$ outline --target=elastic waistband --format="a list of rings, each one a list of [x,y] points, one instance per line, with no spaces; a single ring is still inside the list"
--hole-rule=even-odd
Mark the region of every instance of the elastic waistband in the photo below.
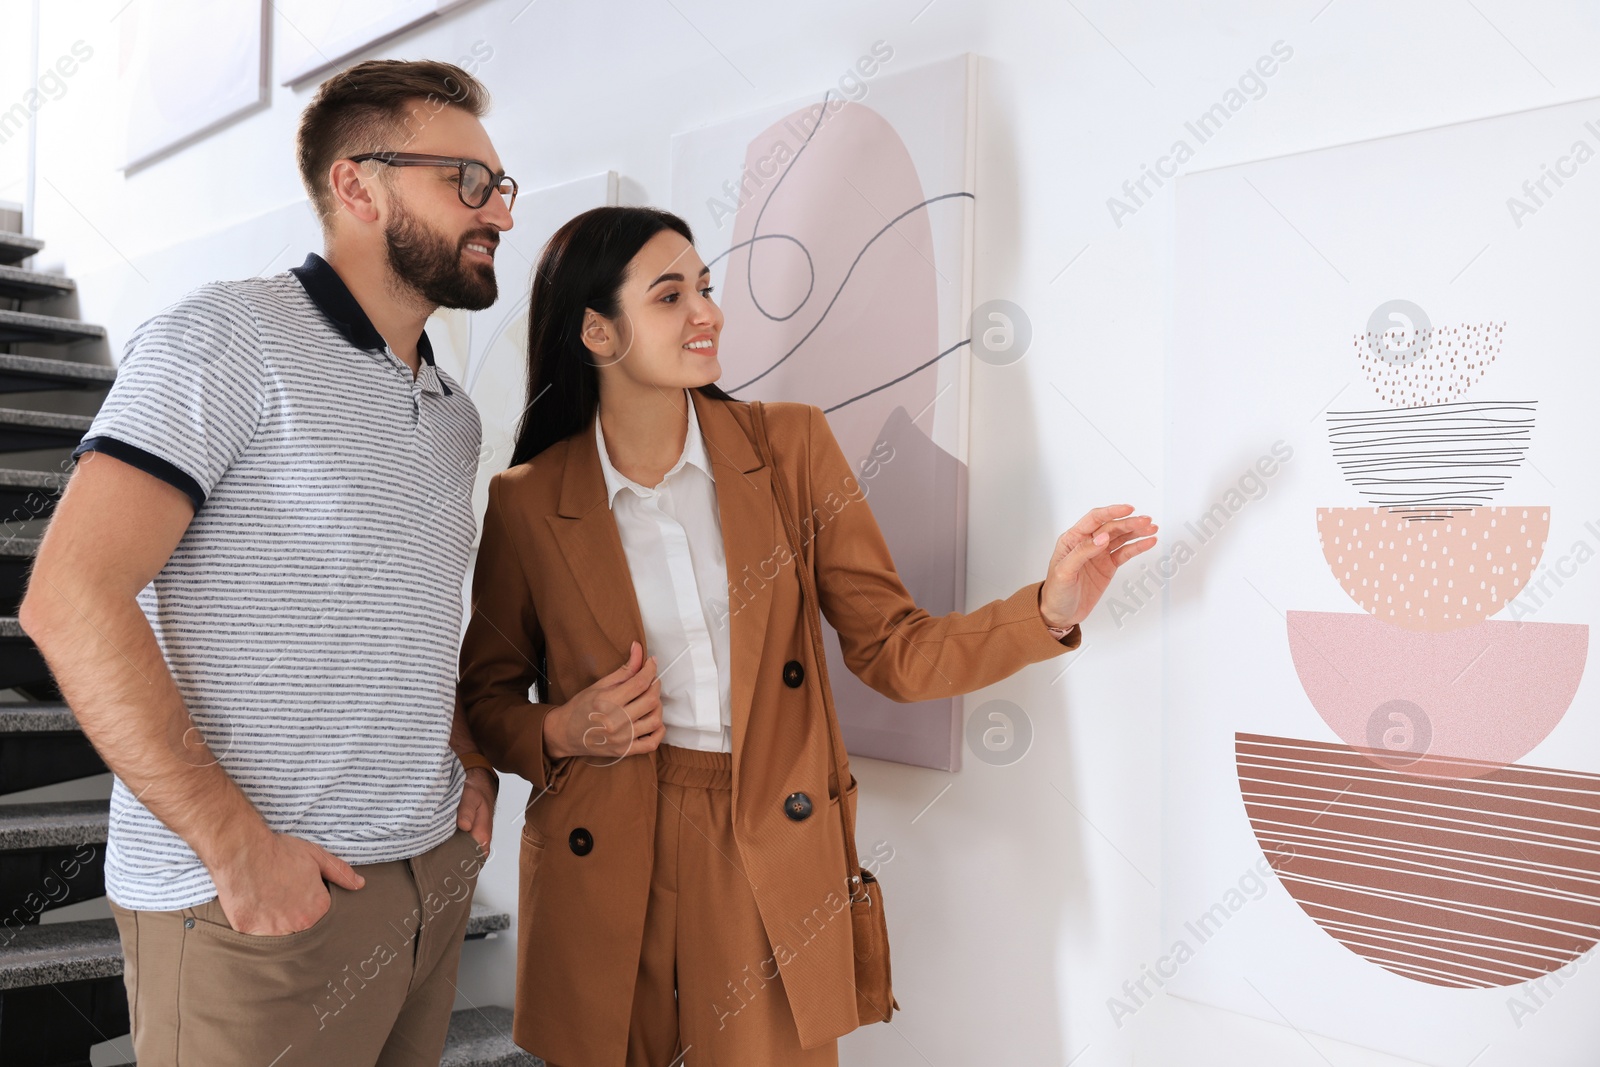
[[[658,748],[658,781],[707,789],[732,790],[732,752],[698,750],[662,743]]]

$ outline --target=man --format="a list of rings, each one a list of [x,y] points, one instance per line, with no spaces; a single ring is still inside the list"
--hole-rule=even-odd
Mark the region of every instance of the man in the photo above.
[[[475,528],[470,498],[482,435],[473,402],[435,363],[423,325],[436,306],[484,309],[496,299],[493,256],[516,194],[480,122],[488,95],[468,73],[448,63],[365,62],[326,82],[301,116],[299,169],[324,228],[326,255],[270,278],[207,284],[139,327],[128,344],[115,385],[75,455],[79,462],[39,552],[21,615],[84,730],[115,774],[105,879],[124,948],[134,1041],[140,1065],[438,1065],[446,1034],[471,891],[489,843],[495,780],[454,709],[462,585]]]

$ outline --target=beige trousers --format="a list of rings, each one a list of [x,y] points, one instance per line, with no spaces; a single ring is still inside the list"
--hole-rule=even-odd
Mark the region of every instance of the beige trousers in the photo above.
[[[732,827],[732,754],[700,751],[662,744],[659,751],[655,858],[630,1030],[627,1067],[838,1067],[837,1042],[803,1050],[781,976],[752,975],[773,953],[747,879],[739,865]]]
[[[367,881],[359,891],[330,884],[331,906],[309,929],[282,936],[247,935],[233,930],[216,898],[194,907],[168,911],[131,911],[112,904],[122,941],[133,1039],[139,1067],[359,1067],[437,1067],[446,1040],[460,952],[476,879],[485,857],[468,832],[459,830],[442,845],[408,860],[355,866]]]

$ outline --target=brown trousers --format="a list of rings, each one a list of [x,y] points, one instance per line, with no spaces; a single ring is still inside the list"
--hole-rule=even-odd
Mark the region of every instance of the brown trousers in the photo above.
[[[741,867],[732,829],[732,754],[698,751],[663,744],[660,748],[654,866],[630,1029],[627,1067],[838,1067],[836,1041],[808,1050],[800,1047],[797,1028],[750,885]]]
[[[468,832],[459,829],[450,840],[412,859],[356,866],[366,885],[354,891],[330,884],[329,911],[309,929],[277,937],[235,932],[216,898],[194,907],[168,911],[131,911],[112,904],[122,942],[133,1039],[139,1067],[359,1067],[438,1067],[446,1038],[460,953],[476,879],[485,857]]]

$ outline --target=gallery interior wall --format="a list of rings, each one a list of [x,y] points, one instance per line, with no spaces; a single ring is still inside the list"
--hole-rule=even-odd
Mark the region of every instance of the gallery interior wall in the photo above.
[[[1174,188],[1171,175],[1600,95],[1600,10],[1575,2],[1308,0],[1296,3],[1073,0],[1069,3],[906,0],[778,6],[717,0],[485,0],[383,46],[376,55],[459,59],[486,41],[495,53],[478,68],[496,100],[486,126],[524,189],[615,170],[623,202],[668,204],[672,135],[828,87],[880,40],[893,48],[892,71],[971,51],[980,55],[975,302],[1004,298],[1024,308],[1033,332],[1028,354],[1008,367],[973,363],[967,603],[978,604],[1040,577],[1056,535],[1092,505],[1124,501],[1155,510],[1163,496],[1163,367],[1170,345]],[[894,857],[883,867],[901,1015],[843,1041],[845,1064],[975,1064],[1397,1065],[1404,1062],[1280,1026],[1154,994],[1114,1021],[1108,1005],[1160,955],[1162,708],[1160,588],[1152,581],[1091,617],[1076,656],[1032,669],[967,701],[1008,700],[1023,710],[1033,735],[1025,756],[1004,766],[968,756],[959,775],[864,760],[860,768],[862,850],[884,841]],[[272,86],[269,106],[127,176],[115,170],[124,137],[117,105],[118,1],[44,5],[40,60],[46,64],[85,40],[94,54],[39,111],[37,232],[50,244],[35,266],[97,280],[304,198],[291,159],[293,126],[311,90]],[[506,937],[462,972],[462,1002],[510,1004],[514,941]],[[515,906],[516,786],[508,782],[497,826],[499,857],[479,890],[496,904]],[[1597,976],[1582,971],[1529,1026],[1570,1026],[1595,998]],[[0,200],[21,201],[20,136],[0,144]],[[27,90],[7,32],[0,108]],[[0,26],[25,27],[28,3],[0,3]],[[1254,293],[1233,293],[1241,338],[1250,330]],[[1228,94],[1269,55],[1275,72],[1248,82],[1232,110]],[[82,317],[97,322],[105,291],[84,286]],[[1189,126],[1221,101],[1227,114],[1197,136]],[[1480,207],[1510,233],[1514,223],[1498,200]],[[1513,1050],[1488,1050],[1478,1067],[1517,1062]],[[298,246],[261,269],[282,270],[304,256]]]

